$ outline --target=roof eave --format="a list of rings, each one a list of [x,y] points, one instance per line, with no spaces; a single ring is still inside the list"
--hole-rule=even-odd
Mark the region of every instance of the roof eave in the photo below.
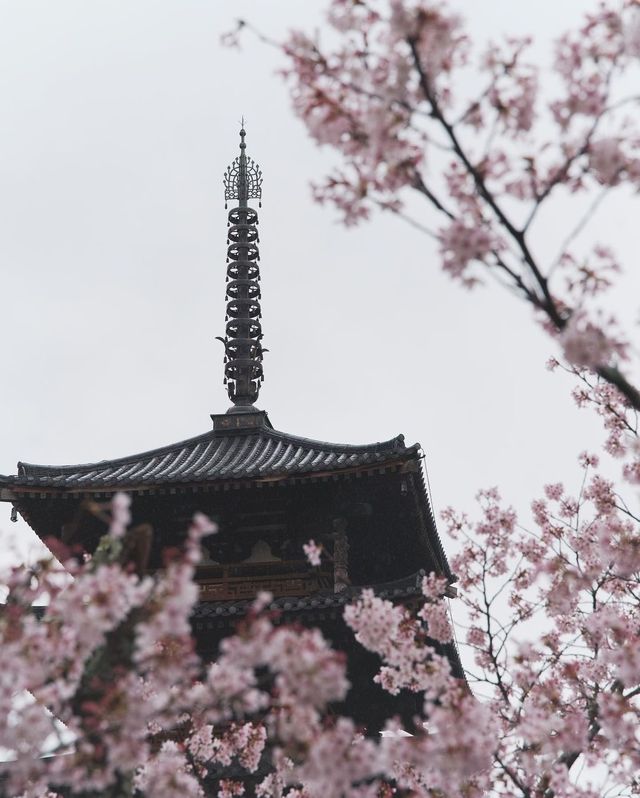
[[[0,483],[0,501],[18,501],[23,497],[38,498],[110,494],[118,492],[128,492],[136,494],[159,493],[195,492],[281,485],[294,483],[355,478],[388,472],[414,470],[421,451],[417,445],[398,452],[401,456],[387,460],[347,467],[306,472],[283,473],[249,476],[242,478],[190,480],[161,481],[144,483],[120,483],[114,484],[104,483],[80,485],[54,485],[35,482],[26,482],[26,478],[10,478],[4,484]]]

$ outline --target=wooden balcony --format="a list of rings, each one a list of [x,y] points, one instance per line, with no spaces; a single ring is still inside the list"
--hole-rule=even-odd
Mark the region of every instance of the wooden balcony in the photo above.
[[[306,596],[321,590],[333,590],[333,572],[330,567],[311,569],[305,560],[292,560],[286,561],[262,562],[206,566],[197,569],[196,580],[200,584],[200,601],[228,601],[251,599],[261,591],[268,591],[276,597],[293,596]]]

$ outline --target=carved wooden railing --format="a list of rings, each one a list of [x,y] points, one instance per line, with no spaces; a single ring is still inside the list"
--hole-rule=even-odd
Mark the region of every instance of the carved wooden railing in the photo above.
[[[276,597],[287,596],[306,596],[322,590],[333,590],[333,573],[331,568],[310,569],[305,560],[284,560],[282,561],[206,566],[197,569],[196,580],[200,586],[200,601],[230,601],[254,598],[261,591],[268,591]]]

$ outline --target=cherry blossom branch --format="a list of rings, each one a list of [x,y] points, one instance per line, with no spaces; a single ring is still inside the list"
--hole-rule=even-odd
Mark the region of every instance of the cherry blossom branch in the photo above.
[[[376,204],[383,210],[391,210],[393,214],[404,221],[415,229],[435,240],[439,240],[438,234],[415,219],[411,216],[396,208],[389,209],[387,205],[380,201],[376,201]]]
[[[598,375],[607,382],[617,388],[620,393],[627,399],[629,403],[636,411],[640,411],[640,391],[636,389],[620,371],[616,366],[598,366],[595,370]]]
[[[419,77],[420,85],[426,100],[429,102],[434,118],[441,124],[452,144],[453,149],[469,174],[472,178],[480,194],[494,213],[499,221],[517,244],[522,254],[523,260],[527,265],[542,293],[544,298],[540,303],[553,323],[559,330],[564,327],[565,321],[559,314],[548,288],[547,282],[540,271],[529,249],[523,231],[516,228],[500,207],[492,193],[488,188],[483,178],[470,161],[463,148],[452,125],[447,121],[429,84],[428,78],[423,68],[417,47],[417,42],[415,38],[409,37],[407,41],[411,51],[414,65]]]
[[[609,192],[610,188],[606,186],[596,195],[589,207],[561,244],[557,255],[554,259],[548,273],[549,278],[554,270],[559,264],[563,255],[568,251],[570,245],[580,234],[584,229],[589,221],[594,215],[604,199]]]
[[[523,232],[527,231],[533,222],[540,208],[544,202],[552,193],[555,188],[565,181],[570,171],[571,167],[578,159],[588,152],[590,144],[605,113],[605,111],[595,118],[588,131],[581,146],[574,151],[557,170],[545,186],[542,192],[536,193],[535,202],[523,226]],[[611,68],[607,77],[607,93],[613,69],[613,68]]]
[[[502,769],[504,773],[508,776],[511,781],[521,792],[524,798],[531,798],[532,794],[530,789],[526,785],[519,777],[514,769],[509,766],[499,755],[495,755],[495,759]]]
[[[451,220],[455,219],[455,215],[448,209],[444,205],[426,185],[420,174],[416,171],[412,184],[413,188],[424,195],[433,205],[437,210],[441,212]]]

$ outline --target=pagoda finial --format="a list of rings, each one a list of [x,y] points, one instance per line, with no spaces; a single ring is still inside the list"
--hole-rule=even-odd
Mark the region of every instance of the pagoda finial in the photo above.
[[[262,173],[259,167],[251,158],[246,156],[246,145],[245,141],[246,133],[244,126],[244,117],[242,117],[240,133],[240,154],[227,169],[224,176],[225,196],[225,209],[227,205],[227,201],[237,199],[240,207],[247,207],[248,199],[257,199],[260,203],[262,192]]]
[[[225,209],[229,200],[238,200],[238,206],[229,211],[227,248],[226,333],[223,341],[225,348],[225,358],[224,380],[230,398],[234,406],[227,412],[240,412],[251,409],[258,397],[260,385],[263,379],[262,359],[263,355],[260,304],[258,232],[258,216],[256,211],[248,206],[249,199],[261,199],[262,173],[253,160],[246,156],[245,130],[243,117],[240,132],[240,153],[224,173]]]

